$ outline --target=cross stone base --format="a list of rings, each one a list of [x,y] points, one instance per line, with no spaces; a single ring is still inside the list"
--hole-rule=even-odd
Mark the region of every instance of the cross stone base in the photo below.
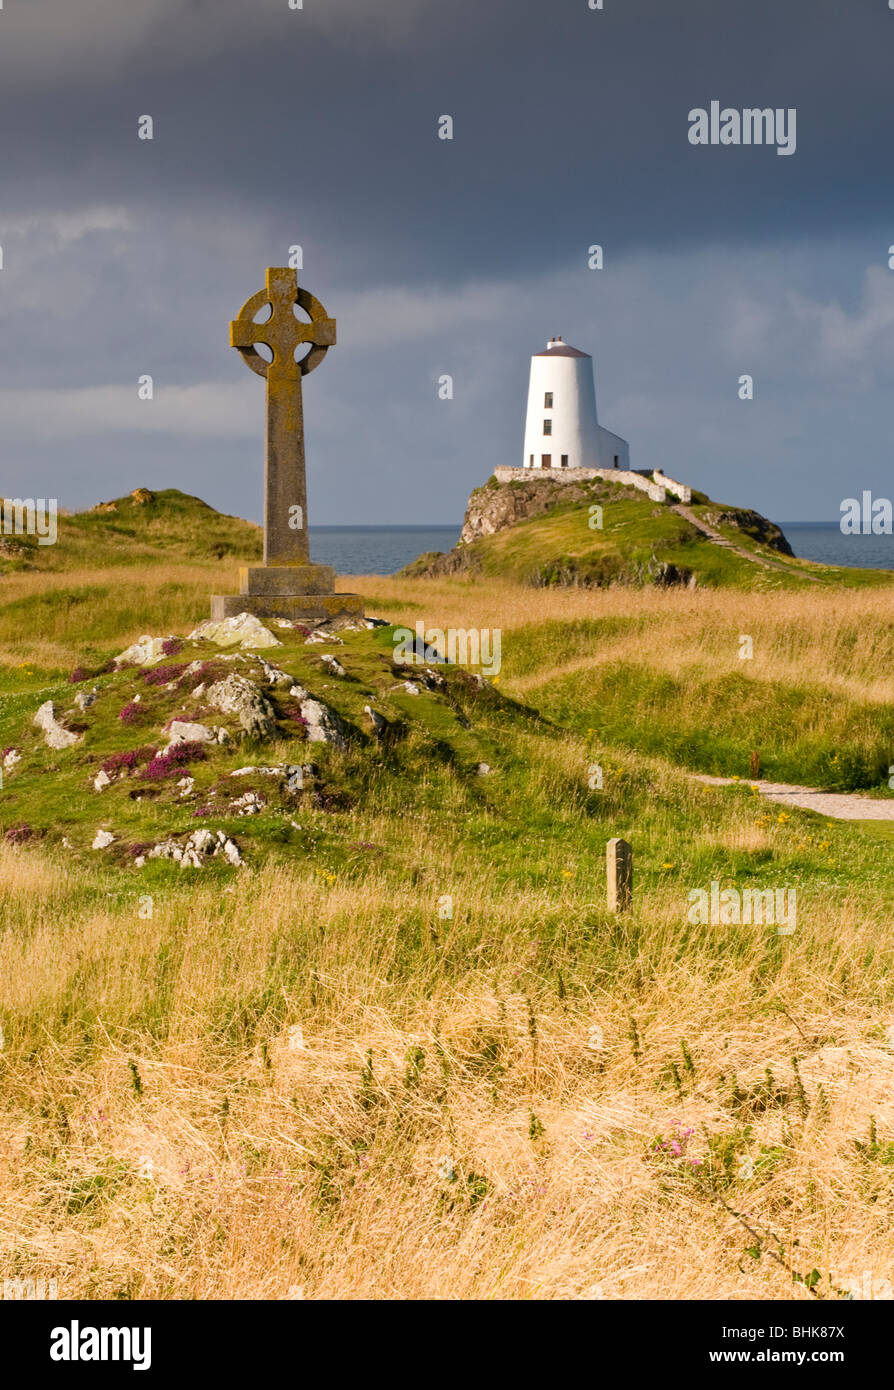
[[[359,595],[334,593],[335,571],[330,567],[311,563],[291,566],[261,566],[241,567],[239,573],[239,594],[211,596],[211,618],[216,621],[247,612],[263,620],[278,618],[315,623],[342,616],[364,617],[362,600]]]

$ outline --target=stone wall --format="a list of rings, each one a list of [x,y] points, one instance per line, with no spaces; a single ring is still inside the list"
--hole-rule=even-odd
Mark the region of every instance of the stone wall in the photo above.
[[[659,468],[653,471],[653,480],[668,491],[677,496],[682,503],[687,504],[691,503],[692,497],[691,488],[667,477]]]
[[[599,478],[634,487],[646,493],[653,501],[664,502],[668,492],[678,497],[680,501],[687,504],[691,502],[691,488],[665,476],[659,469],[651,475],[631,470],[584,468],[564,468],[550,469],[498,466],[493,471],[498,482],[527,481],[538,478],[547,478],[561,482],[578,482]]]
[[[655,483],[646,475],[628,470],[610,469],[572,468],[544,469],[497,466],[493,474],[501,484],[516,481],[529,481],[540,478],[546,478],[560,482],[577,482],[598,478],[616,482],[625,486],[631,486],[645,492],[654,501],[663,502],[666,497],[666,488]]]

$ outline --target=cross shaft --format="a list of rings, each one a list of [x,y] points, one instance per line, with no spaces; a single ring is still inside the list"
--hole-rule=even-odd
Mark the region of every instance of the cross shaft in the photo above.
[[[251,369],[266,379],[267,429],[265,459],[265,497],[264,566],[308,565],[309,561],[302,378],[319,365],[329,347],[336,343],[336,324],[317,299],[299,286],[294,268],[267,268],[265,289],[248,299],[230,326],[230,342]],[[306,342],[312,349],[299,363],[295,360],[295,350]],[[266,322],[255,323],[255,316],[267,304],[272,310]],[[257,350],[257,344],[265,344],[273,355],[269,363]],[[310,323],[298,319],[294,313],[297,304],[310,316]]]

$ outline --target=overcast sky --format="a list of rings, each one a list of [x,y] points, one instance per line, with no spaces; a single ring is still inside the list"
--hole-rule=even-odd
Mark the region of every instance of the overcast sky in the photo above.
[[[757,508],[777,520],[838,519],[840,500],[864,488],[891,497],[894,396],[894,181],[894,12],[881,0],[606,0],[600,12],[583,0],[308,0],[296,11],[284,0],[5,0],[0,16],[0,123],[2,127],[0,417],[5,495],[57,496],[61,506],[84,507],[141,486],[184,488],[223,510],[261,519],[264,386],[228,345],[228,322],[295,242],[304,246],[304,282],[338,321],[338,344],[305,383],[310,524],[459,521],[469,492],[499,464],[520,464],[529,359],[554,333],[594,355],[600,422],[630,440],[632,467],[661,468],[723,501]],[[725,107],[796,108],[798,149],[691,146],[687,113],[716,99]],[[137,380],[151,373],[156,399],[139,401]],[[589,270],[587,250],[602,243],[606,268]],[[438,377],[454,376],[455,399],[439,400]],[[753,375],[755,400],[738,399],[738,378]],[[438,117],[454,117],[454,140],[438,140]],[[138,119],[153,116],[154,140],[138,140]]]

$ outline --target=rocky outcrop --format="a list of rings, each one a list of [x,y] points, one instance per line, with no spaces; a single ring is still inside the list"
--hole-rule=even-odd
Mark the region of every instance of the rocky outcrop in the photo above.
[[[262,776],[277,777],[280,781],[282,789],[289,794],[295,794],[303,789],[305,778],[312,778],[315,769],[313,764],[299,765],[280,764],[272,766],[249,766],[234,770],[228,775],[232,778],[246,776]]]
[[[169,738],[168,749],[182,743],[200,743],[217,741],[217,733],[201,723],[189,721],[173,720],[168,729]]]
[[[145,488],[139,487],[130,492],[130,500],[133,506],[141,506],[155,501],[155,494]],[[115,500],[107,502],[100,502],[90,509],[93,513],[113,513],[118,511],[118,504]]]
[[[183,844],[172,838],[160,842],[148,850],[148,854],[136,860],[137,867],[141,867],[146,857],[153,859],[170,859],[184,867],[202,868],[211,859],[222,855],[231,865],[240,865],[243,861],[237,845],[222,831],[213,832],[205,828],[192,833]]]
[[[286,672],[264,660],[262,657],[257,657],[265,679],[268,684],[274,687],[291,684],[292,678]]]
[[[268,738],[275,732],[275,716],[273,707],[255,683],[243,676],[234,673],[209,687],[204,698],[211,707],[221,712],[234,714],[249,737]]]
[[[704,520],[711,526],[720,526],[724,525],[735,528],[759,543],[776,552],[788,556],[794,555],[790,545],[780,527],[754,510],[737,508],[703,512]]]
[[[63,727],[55,718],[55,708],[52,701],[46,701],[38,710],[34,716],[33,722],[43,731],[45,743],[51,748],[57,750],[70,747],[78,742],[79,736]]]
[[[340,718],[331,708],[320,701],[308,697],[300,704],[301,716],[306,721],[308,742],[320,742],[329,743],[342,750],[346,749],[345,728]]]
[[[488,536],[535,516],[543,514],[557,505],[604,497],[611,491],[617,491],[617,485],[598,480],[575,482],[560,482],[548,476],[501,485],[491,479],[484,487],[477,489],[470,495],[459,542],[466,545],[483,536]]]
[[[160,660],[164,654],[164,648],[166,643],[174,643],[178,640],[172,635],[165,637],[153,637],[147,634],[140,637],[137,642],[133,644],[114,659],[117,667],[123,664],[147,665]]]
[[[238,646],[244,650],[249,648],[256,650],[282,645],[279,639],[254,615],[244,612],[235,616],[218,621],[211,619],[202,623],[189,634],[189,640],[205,639],[221,646]]]

